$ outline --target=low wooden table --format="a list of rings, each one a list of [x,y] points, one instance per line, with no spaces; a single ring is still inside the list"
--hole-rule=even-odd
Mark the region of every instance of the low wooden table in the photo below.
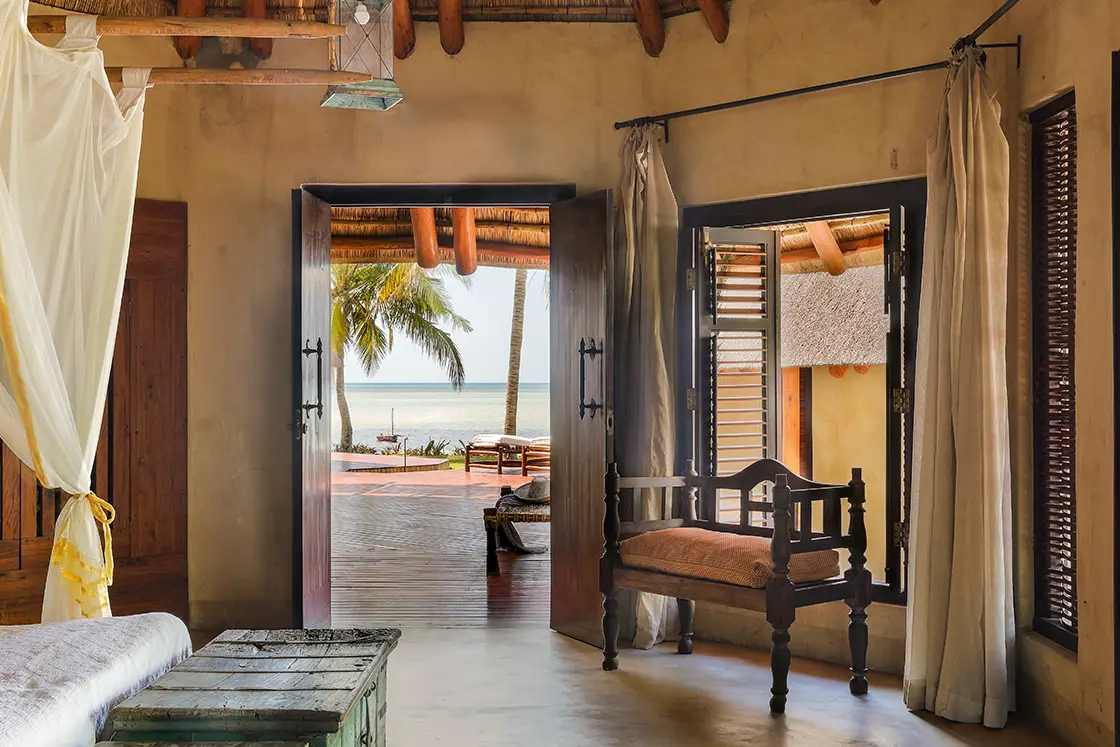
[[[551,518],[550,509],[550,503],[506,507],[500,510],[494,507],[483,509],[484,526],[486,533],[486,563],[487,575],[500,575],[497,553],[498,537],[498,528],[501,523],[507,521],[515,523],[549,523]],[[511,486],[502,486],[500,494],[505,495],[513,491]]]
[[[164,743],[190,745],[243,741],[250,744],[276,742],[313,747],[385,747],[386,661],[400,638],[399,629],[230,631],[221,635],[144,690],[110,711],[109,728],[114,743]]]

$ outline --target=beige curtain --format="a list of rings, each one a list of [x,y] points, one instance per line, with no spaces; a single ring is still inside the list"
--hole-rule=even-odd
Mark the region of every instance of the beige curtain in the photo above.
[[[1000,108],[977,49],[960,52],[951,69],[937,132],[929,144],[927,222],[919,318],[914,425],[915,442],[908,585],[907,648],[904,684],[905,705],[912,710],[927,710],[948,719],[1001,728],[1014,704],[1013,669],[1015,636],[1011,558],[1011,509],[1005,353],[1009,182],[1009,148],[1000,126]]]
[[[674,473],[674,415],[673,411],[674,323],[677,253],[677,205],[663,161],[658,126],[633,128],[624,144],[622,182],[619,199],[616,317],[619,334],[616,359],[616,452],[622,473],[627,476],[668,476]],[[645,649],[677,635],[677,608],[674,600],[641,592],[635,596],[636,624],[634,646]],[[660,492],[649,491],[641,499],[646,518],[660,518]]]

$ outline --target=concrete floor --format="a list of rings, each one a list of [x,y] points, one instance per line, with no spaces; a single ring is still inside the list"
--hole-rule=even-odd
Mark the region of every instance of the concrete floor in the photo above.
[[[389,664],[388,743],[394,747],[631,747],[740,747],[747,744],[774,747],[880,746],[889,747],[1000,745],[1031,747],[1062,744],[1021,718],[1002,731],[955,724],[905,711],[899,677],[871,674],[871,694],[861,699],[849,695],[845,668],[795,658],[787,714],[775,719],[768,712],[770,676],[767,653],[698,641],[693,656],[677,656],[673,644],[650,651],[622,651],[620,671],[603,672],[600,651],[548,631],[548,555],[502,557],[502,577],[486,577],[482,552],[481,508],[493,504],[500,484],[521,484],[521,476],[446,471],[400,475],[334,475],[334,622],[336,626],[401,627],[404,635]],[[529,543],[547,543],[547,526],[525,528]]]
[[[846,669],[794,659],[787,715],[775,718],[768,713],[770,674],[766,653],[699,642],[692,656],[678,656],[673,646],[660,646],[651,651],[622,651],[620,671],[602,672],[598,650],[545,630],[429,629],[406,629],[389,665],[388,743],[395,746],[516,747],[741,747],[745,745],[824,747],[832,745],[897,747],[985,745],[1027,747],[1062,744],[1026,722],[1016,721],[1000,732],[908,713],[902,704],[901,683],[897,677],[872,674],[870,695],[858,699],[848,694]]]

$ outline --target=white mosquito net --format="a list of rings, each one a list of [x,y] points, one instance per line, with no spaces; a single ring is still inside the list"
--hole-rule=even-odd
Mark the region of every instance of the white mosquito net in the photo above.
[[[91,493],[91,469],[101,427],[124,278],[139,160],[146,70],[126,70],[123,89],[115,97],[108,83],[92,17],[67,16],[67,35],[57,47],[42,46],[28,32],[26,0],[0,0],[0,145],[0,437],[35,473],[44,486],[73,494],[58,518],[48,574],[42,618],[44,622],[110,615],[107,586],[112,584],[111,507]]]

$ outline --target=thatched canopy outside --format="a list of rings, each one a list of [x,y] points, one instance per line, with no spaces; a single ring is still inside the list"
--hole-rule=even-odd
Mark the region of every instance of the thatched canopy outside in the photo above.
[[[876,215],[827,220],[828,225],[842,252],[849,268],[863,267],[882,264],[884,260],[883,239],[888,223],[888,215]],[[782,274],[791,274],[825,272],[825,264],[817,255],[812,239],[804,222],[772,227],[781,232],[781,248],[783,255]]]
[[[415,253],[410,210],[406,208],[332,208],[332,261],[337,262],[415,262]],[[547,208],[475,208],[474,215],[478,260],[479,265],[531,269],[547,269],[549,265],[549,212]],[[451,248],[452,232],[451,208],[437,208],[435,212],[441,264],[454,262]]]

